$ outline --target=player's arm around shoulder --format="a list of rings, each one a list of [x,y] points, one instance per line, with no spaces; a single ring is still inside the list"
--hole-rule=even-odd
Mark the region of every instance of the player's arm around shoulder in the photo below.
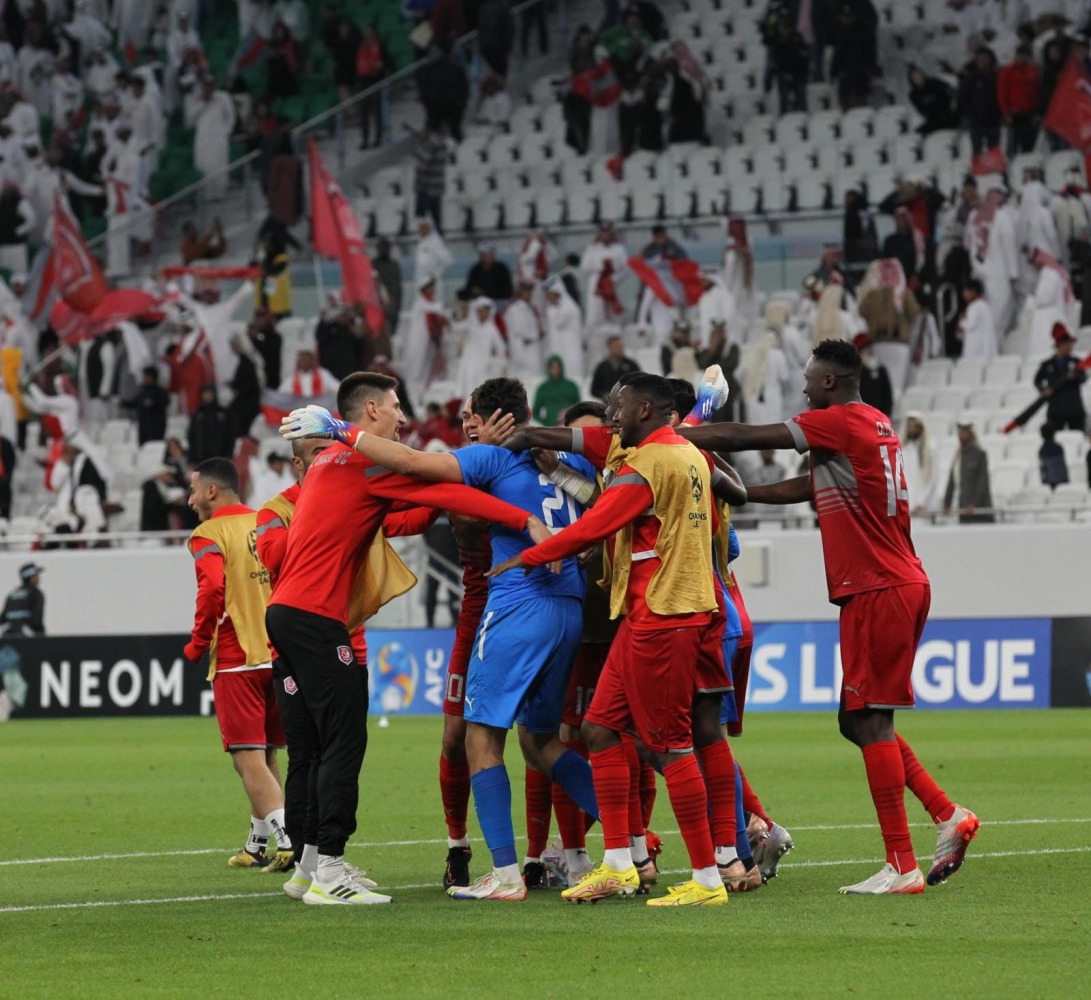
[[[390,471],[430,481],[459,483],[463,482],[461,467],[453,454],[425,452],[410,448],[396,441],[365,433],[359,433],[354,446],[358,453]]]

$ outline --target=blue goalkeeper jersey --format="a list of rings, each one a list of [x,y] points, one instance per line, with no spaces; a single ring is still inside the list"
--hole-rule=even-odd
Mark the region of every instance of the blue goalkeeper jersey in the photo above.
[[[493,445],[477,444],[460,449],[453,454],[459,463],[465,484],[479,489],[539,517],[551,529],[558,531],[574,523],[585,509],[539,470],[529,452],[515,453]],[[546,567],[537,567],[525,575],[518,569],[490,579],[487,609],[497,609],[532,598],[553,597],[572,597],[582,602],[586,591],[585,575],[574,558],[563,560],[561,573],[555,574]],[[494,566],[531,547],[532,542],[528,533],[494,525],[489,530]],[[560,461],[593,481],[595,469],[580,456],[561,452]]]

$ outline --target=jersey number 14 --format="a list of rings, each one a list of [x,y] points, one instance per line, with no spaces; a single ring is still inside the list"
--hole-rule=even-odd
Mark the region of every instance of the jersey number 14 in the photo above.
[[[887,489],[887,516],[895,516],[897,512],[897,506],[899,501],[909,502],[909,495],[904,474],[902,450],[898,445],[879,445],[880,456],[884,467]]]

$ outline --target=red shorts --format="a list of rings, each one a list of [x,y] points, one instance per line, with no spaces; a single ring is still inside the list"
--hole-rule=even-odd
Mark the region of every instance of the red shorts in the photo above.
[[[689,750],[693,745],[691,712],[695,682],[695,669],[704,627],[680,627],[646,631],[634,630],[627,618],[622,624],[612,645],[585,720],[616,732],[634,731],[647,748],[660,753]]]
[[[464,713],[464,698],[467,672],[475,644],[477,631],[484,608],[476,610],[463,604],[456,626],[455,636],[448,665],[446,686],[442,709],[443,713],[461,718]]]
[[[281,748],[287,745],[275,699],[272,669],[257,669],[237,672],[218,672],[212,680],[216,714],[225,751]]]
[[[752,645],[738,647],[732,661],[733,694],[735,702],[737,720],[727,722],[728,736],[741,736],[743,731],[743,720],[752,649]]]
[[[925,584],[909,584],[855,594],[840,608],[840,636],[843,677],[841,695],[844,709],[850,711],[868,708],[892,708],[913,707],[914,699],[911,678],[915,655],[930,606],[930,587]]]
[[[611,642],[587,642],[581,643],[575,656],[566,694],[562,718],[562,723],[576,729],[580,727],[591,702],[602,671],[610,651]]]
[[[723,596],[718,586],[717,595],[721,606],[717,613],[713,615],[710,625],[701,630],[701,642],[696,661],[694,675],[694,692],[700,694],[725,692],[733,688],[724,663],[723,644],[727,620],[722,606]]]

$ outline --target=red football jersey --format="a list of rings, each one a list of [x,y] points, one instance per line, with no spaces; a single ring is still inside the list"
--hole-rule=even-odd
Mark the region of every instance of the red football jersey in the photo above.
[[[365,556],[388,512],[420,505],[449,510],[523,530],[528,513],[479,491],[457,484],[427,482],[388,472],[341,443],[333,443],[318,456],[306,476],[297,501],[281,569],[269,605],[286,605],[344,622],[347,618],[350,590]]]
[[[886,414],[861,402],[802,412],[787,422],[799,452],[810,451],[810,474],[821,534],[830,602],[837,604],[857,593],[906,584],[929,582],[911,541],[909,501],[900,443]]]

